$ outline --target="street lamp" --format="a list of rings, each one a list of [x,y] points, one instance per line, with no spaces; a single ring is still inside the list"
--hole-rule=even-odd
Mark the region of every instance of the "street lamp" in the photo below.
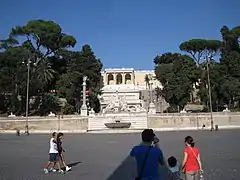
[[[211,130],[212,132],[214,130],[213,119],[212,104],[212,103],[211,88],[209,70],[209,63],[208,58],[210,57],[206,56],[207,70],[208,85],[209,100],[210,115]]]
[[[27,135],[29,135],[28,118],[28,114],[29,104],[29,83],[30,79],[29,81],[30,77],[30,57],[28,57],[27,68],[27,82],[26,97],[26,118],[25,133]]]
[[[30,54],[27,60],[27,78],[26,93],[26,117],[25,130],[25,134],[28,135],[29,135],[29,130],[28,121],[28,117],[29,101],[29,92],[30,76],[30,62],[31,64],[30,58]]]

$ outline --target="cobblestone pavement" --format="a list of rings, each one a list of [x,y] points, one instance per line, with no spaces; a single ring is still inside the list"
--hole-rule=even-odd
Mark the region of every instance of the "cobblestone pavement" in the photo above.
[[[12,134],[0,134],[0,180],[54,180],[58,179],[71,180],[126,180],[134,179],[134,169],[135,171],[134,160],[126,158],[132,146],[138,143],[140,138],[139,132],[132,134],[66,134],[64,138],[64,144],[66,151],[65,156],[68,163],[73,165],[72,170],[64,175],[54,173],[44,174],[43,167],[48,158],[49,135],[32,134],[28,136],[17,137]],[[190,135],[194,137],[201,153],[206,180],[240,180],[240,145],[239,141],[240,137],[240,130],[227,130],[216,132],[202,131],[180,132],[162,132],[156,133],[160,139],[160,145],[164,152],[166,158],[171,155],[175,156],[181,161],[184,146],[183,142],[186,135]]]

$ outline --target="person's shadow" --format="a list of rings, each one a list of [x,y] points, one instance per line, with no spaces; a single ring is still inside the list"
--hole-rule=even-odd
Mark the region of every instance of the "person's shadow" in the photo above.
[[[134,158],[129,155],[129,156],[124,159],[124,160],[114,171],[106,180],[133,180],[136,176],[136,163]],[[165,163],[164,165],[158,165],[160,166],[159,170],[160,178],[163,179],[167,179],[169,171]]]
[[[72,167],[76,166],[81,163],[83,163],[79,161],[77,162],[67,164],[68,167]],[[62,171],[65,171],[67,169],[64,167],[60,169],[64,170]]]

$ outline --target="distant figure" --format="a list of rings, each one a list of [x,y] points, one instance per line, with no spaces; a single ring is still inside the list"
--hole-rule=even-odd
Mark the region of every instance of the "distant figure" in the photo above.
[[[177,161],[178,160],[174,157],[173,156],[169,157],[167,161],[168,161],[168,164],[170,172],[170,180],[181,180],[180,176],[180,172],[179,167]]]
[[[163,153],[162,152],[159,147],[152,146],[153,142],[154,144],[154,139],[155,135],[151,129],[146,129],[141,133],[142,139],[142,143],[133,147],[130,153],[131,156],[135,158],[137,165],[137,175],[136,180],[149,180],[159,180],[159,164],[164,165]]]
[[[200,157],[200,153],[198,149],[198,148],[195,147],[195,143],[192,137],[191,136],[187,136],[186,138],[185,136],[185,143],[186,147],[184,150],[184,158],[182,164],[182,170],[185,174],[185,179],[188,180],[198,180],[203,173],[201,160]]]
[[[18,129],[16,129],[16,136],[20,136],[20,130]]]

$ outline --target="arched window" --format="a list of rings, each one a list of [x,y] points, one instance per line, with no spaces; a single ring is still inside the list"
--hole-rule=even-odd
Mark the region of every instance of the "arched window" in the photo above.
[[[131,76],[130,72],[129,74],[128,72],[125,76],[125,84],[130,84],[131,82],[131,78],[132,80]]]
[[[116,84],[122,84],[122,76],[119,72],[119,74],[117,74],[116,79]]]
[[[108,84],[109,85],[111,81],[115,80],[114,79],[113,74],[109,74],[108,77],[107,85]]]

